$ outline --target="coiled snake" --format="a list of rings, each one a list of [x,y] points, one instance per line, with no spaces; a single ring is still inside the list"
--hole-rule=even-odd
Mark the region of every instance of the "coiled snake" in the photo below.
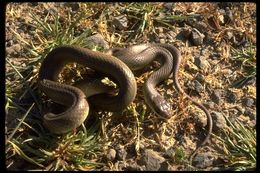
[[[95,52],[88,49],[72,46],[63,46],[56,48],[49,53],[42,63],[39,72],[39,88],[49,97],[56,102],[70,107],[65,112],[58,114],[49,113],[44,115],[43,121],[45,126],[53,133],[60,134],[73,130],[82,124],[88,115],[89,107],[87,100],[95,107],[109,111],[118,111],[127,107],[135,98],[137,88],[135,79],[131,70],[136,70],[141,69],[148,65],[155,60],[160,62],[161,66],[158,70],[152,73],[145,83],[143,89],[145,101],[156,114],[167,119],[171,117],[171,107],[160,94],[156,91],[155,87],[161,82],[167,79],[172,72],[174,84],[179,93],[185,94],[194,104],[204,111],[207,117],[208,133],[206,137],[200,146],[204,145],[209,139],[212,129],[212,119],[210,114],[206,108],[201,104],[194,100],[184,92],[179,83],[177,74],[181,60],[180,52],[174,46],[167,44],[141,44],[132,46],[128,48],[115,48],[107,50],[105,53]],[[71,62],[75,62],[98,71],[116,82],[119,88],[119,93],[115,96],[111,96],[103,91],[90,93],[86,87],[83,92],[83,86],[76,87],[58,83],[58,76],[64,66]],[[193,151],[192,158],[200,147]],[[88,97],[86,101],[86,96]]]

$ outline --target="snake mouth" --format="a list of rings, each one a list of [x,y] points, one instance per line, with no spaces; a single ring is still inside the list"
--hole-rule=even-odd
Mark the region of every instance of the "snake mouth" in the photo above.
[[[160,95],[156,95],[158,96],[153,97],[151,101],[152,105],[150,106],[153,110],[158,116],[163,118],[164,119],[169,119],[172,115],[171,116],[172,112],[172,106]]]

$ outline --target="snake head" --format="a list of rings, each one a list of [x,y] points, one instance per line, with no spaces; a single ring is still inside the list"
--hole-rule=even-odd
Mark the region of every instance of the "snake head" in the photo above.
[[[167,119],[171,117],[172,106],[160,95],[156,95],[158,96],[153,97],[151,103],[153,104],[150,106],[157,115],[165,119],[165,118]]]

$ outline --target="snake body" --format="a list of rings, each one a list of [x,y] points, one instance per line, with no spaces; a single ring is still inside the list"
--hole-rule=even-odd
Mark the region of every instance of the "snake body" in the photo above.
[[[62,100],[67,100],[75,104],[71,105],[76,109],[72,109],[72,107],[63,113],[59,114],[45,114],[43,119],[46,126],[52,133],[60,134],[68,132],[82,124],[86,117],[86,111],[83,109],[88,107],[84,100],[84,104],[79,102],[80,98],[85,98],[85,94],[81,90],[71,86],[71,87],[62,84],[50,82],[51,81],[57,82],[59,74],[65,65],[71,62],[75,62],[98,71],[105,74],[118,84],[120,89],[118,94],[115,96],[111,96],[107,94],[100,94],[87,98],[92,103],[94,107],[98,107],[100,109],[111,111],[118,111],[123,109],[133,101],[135,97],[137,89],[135,78],[131,70],[123,62],[112,56],[107,55],[92,51],[91,50],[73,46],[61,46],[51,51],[46,57],[42,63],[39,72],[39,87],[44,93],[55,101],[62,104],[66,105]],[[66,90],[69,89],[65,94],[64,90]],[[60,123],[62,120],[64,124]],[[75,123],[75,125],[71,124]]]
[[[165,79],[164,77],[161,81],[157,78],[161,78],[163,72],[168,78],[168,68],[164,67],[168,65],[169,68],[171,68],[171,73],[173,73],[173,77],[174,85],[178,92],[185,95],[191,102],[197,106],[202,110],[203,110],[207,117],[208,133],[205,138],[199,146],[193,152],[190,157],[190,163],[193,158],[201,147],[207,143],[209,139],[212,132],[212,118],[208,110],[203,105],[192,98],[187,94],[185,92],[182,88],[178,81],[178,72],[181,61],[181,55],[179,51],[175,46],[168,44],[155,44],[147,44],[135,45],[128,48],[114,48],[107,51],[109,54],[117,57],[125,63],[133,70],[137,70],[140,68],[142,68],[148,64],[147,62],[154,60],[148,57],[147,53],[152,50],[157,51],[158,48],[165,51],[169,52],[173,56],[168,56],[165,61],[165,57],[162,57],[166,63],[161,63],[164,65],[160,69],[151,75],[146,82],[144,86],[144,97],[147,103],[152,110],[160,116],[164,118],[171,118],[171,108],[170,106],[154,88],[158,84]],[[166,64],[171,62],[172,66],[168,64]],[[144,60],[147,63],[143,63]]]
[[[81,89],[74,87],[55,83],[58,79],[58,75],[66,64],[70,62],[75,62],[96,70],[105,74],[118,84],[119,88],[119,92],[117,96],[111,96],[107,94],[100,94],[92,96],[92,93],[88,94],[88,101],[98,108],[110,111],[116,111],[124,109],[130,102],[132,102],[136,94],[136,83],[131,70],[136,70],[141,69],[148,65],[155,60],[159,61],[161,64],[161,68],[151,74],[151,75],[147,80],[143,88],[145,101],[156,114],[167,119],[171,117],[171,107],[160,94],[156,91],[155,87],[161,82],[167,79],[172,72],[173,74],[174,85],[178,92],[185,95],[189,99],[197,106],[204,111],[207,117],[208,133],[206,137],[200,145],[192,154],[191,159],[196,153],[200,147],[208,141],[212,131],[212,119],[210,114],[204,106],[187,95],[181,87],[178,81],[178,72],[181,60],[181,55],[177,48],[168,44],[143,44],[139,45],[135,45],[128,48],[115,48],[107,50],[105,53],[94,52],[87,49],[71,46],[65,46],[59,47],[50,52],[44,60],[39,71],[39,88],[55,101],[68,106],[73,105],[65,112],[57,115],[49,113],[44,116],[44,123],[51,132],[59,134],[67,132],[79,126],[85,119],[88,113],[88,103],[85,98],[86,96]]]

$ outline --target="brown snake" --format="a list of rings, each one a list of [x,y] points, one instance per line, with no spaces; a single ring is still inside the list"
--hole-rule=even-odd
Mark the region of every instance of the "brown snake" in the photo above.
[[[76,128],[83,123],[88,113],[88,103],[85,98],[86,96],[81,90],[75,87],[57,83],[58,75],[66,64],[70,62],[76,62],[105,74],[108,76],[119,85],[119,94],[116,96],[111,96],[107,94],[100,94],[92,96],[92,93],[88,94],[87,100],[92,103],[95,107],[110,111],[115,111],[124,109],[130,102],[132,102],[136,94],[136,83],[131,70],[137,70],[145,67],[155,60],[160,62],[162,67],[153,73],[147,80],[143,88],[145,101],[156,114],[167,119],[171,117],[171,107],[160,94],[156,91],[155,87],[161,82],[167,79],[172,72],[173,74],[174,85],[178,92],[185,95],[189,99],[197,106],[204,111],[207,117],[208,133],[206,137],[203,141],[192,154],[190,158],[192,160],[193,156],[197,153],[198,149],[208,141],[212,131],[212,119],[210,114],[204,106],[193,99],[183,91],[178,81],[178,72],[181,59],[180,52],[174,46],[167,44],[142,44],[140,45],[135,45],[128,48],[115,48],[108,50],[104,53],[94,52],[87,49],[71,46],[63,46],[55,49],[49,53],[43,62],[39,72],[39,88],[56,102],[69,106],[69,109],[65,112],[57,115],[51,113],[44,115],[44,123],[47,128],[54,133],[61,134]]]

